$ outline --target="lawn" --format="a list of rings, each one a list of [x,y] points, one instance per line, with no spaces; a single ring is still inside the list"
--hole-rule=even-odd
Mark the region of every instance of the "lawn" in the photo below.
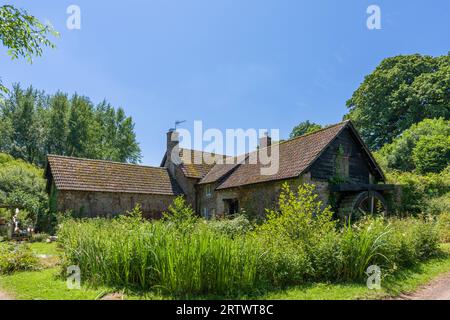
[[[247,297],[240,297],[244,299],[261,299],[288,300],[292,299],[299,300],[341,300],[364,299],[380,299],[413,291],[443,273],[450,271],[450,244],[442,245],[445,255],[419,264],[415,268],[399,271],[393,276],[383,279],[381,290],[376,291],[367,289],[365,283],[354,283],[332,284],[321,283],[307,284],[285,290],[267,293],[261,296]],[[108,288],[94,288],[83,286],[81,290],[69,290],[65,282],[60,276],[60,268],[55,267],[39,271],[29,272],[21,272],[5,276],[0,276],[0,289],[17,299],[28,300],[92,300],[99,299],[109,293],[121,291]],[[38,254],[58,254],[57,244],[47,244],[37,243],[30,246]],[[126,291],[124,299],[172,299],[172,297],[162,297],[151,292],[140,294]]]

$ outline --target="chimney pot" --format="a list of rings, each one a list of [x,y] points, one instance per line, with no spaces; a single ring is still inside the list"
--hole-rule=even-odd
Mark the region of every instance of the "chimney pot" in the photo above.
[[[272,143],[272,139],[268,134],[266,131],[264,135],[261,139],[260,137],[260,148],[263,148],[270,147]]]

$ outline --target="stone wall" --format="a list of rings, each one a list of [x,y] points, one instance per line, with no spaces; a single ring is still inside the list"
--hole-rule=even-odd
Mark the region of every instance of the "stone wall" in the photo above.
[[[82,191],[58,191],[57,198],[57,207],[59,212],[72,211],[73,215],[77,217],[113,217],[127,212],[133,209],[137,204],[141,205],[144,217],[149,218],[160,218],[162,213],[167,210],[168,206],[172,203],[175,197],[167,195],[134,194],[128,193],[89,192]]]
[[[224,199],[238,199],[240,210],[244,210],[248,215],[263,217],[266,213],[266,209],[277,209],[279,196],[284,183],[287,182],[294,191],[302,183],[308,183],[316,185],[320,200],[326,205],[329,203],[329,195],[328,184],[329,183],[312,179],[309,173],[301,177],[287,180],[270,182],[222,190],[218,190],[214,192],[213,197],[207,200],[202,197],[200,207],[208,206],[209,207],[215,205],[217,214],[221,215],[226,214]]]

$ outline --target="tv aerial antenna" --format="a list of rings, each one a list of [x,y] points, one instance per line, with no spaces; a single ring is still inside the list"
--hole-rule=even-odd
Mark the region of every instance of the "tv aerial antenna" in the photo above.
[[[182,120],[182,121],[177,120],[175,123],[174,131],[175,130],[177,130],[180,125],[187,122],[186,120]]]

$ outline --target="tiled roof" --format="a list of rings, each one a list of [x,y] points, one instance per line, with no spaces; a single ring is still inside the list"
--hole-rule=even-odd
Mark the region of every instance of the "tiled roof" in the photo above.
[[[165,195],[177,195],[182,193],[180,188],[176,182],[170,178],[169,174],[166,168],[151,167],[106,161],[74,158],[61,156],[48,155],[48,165],[58,190],[70,190],[127,193],[152,194]]]
[[[237,164],[216,164],[199,183],[200,184],[207,184],[215,182],[226,176],[228,174],[239,165]]]
[[[218,154],[213,154],[196,150],[186,149],[180,149],[180,158],[182,161],[181,169],[186,177],[200,179],[206,176],[212,169],[219,160],[225,159],[225,156]],[[211,159],[211,161],[205,162],[205,159]]]
[[[278,144],[279,150],[279,168],[278,172],[272,175],[261,175],[261,168],[268,167],[261,164],[259,161],[255,164],[249,164],[248,162],[241,164],[219,185],[217,189],[223,189],[236,187],[258,183],[292,178],[297,177],[305,171],[321,154],[325,149],[346,126],[350,122],[343,122],[309,134],[290,140]],[[226,171],[226,167],[217,168],[222,165],[218,165],[211,171],[222,172]],[[214,177],[220,176],[217,173]],[[213,182],[213,179],[207,180]]]

